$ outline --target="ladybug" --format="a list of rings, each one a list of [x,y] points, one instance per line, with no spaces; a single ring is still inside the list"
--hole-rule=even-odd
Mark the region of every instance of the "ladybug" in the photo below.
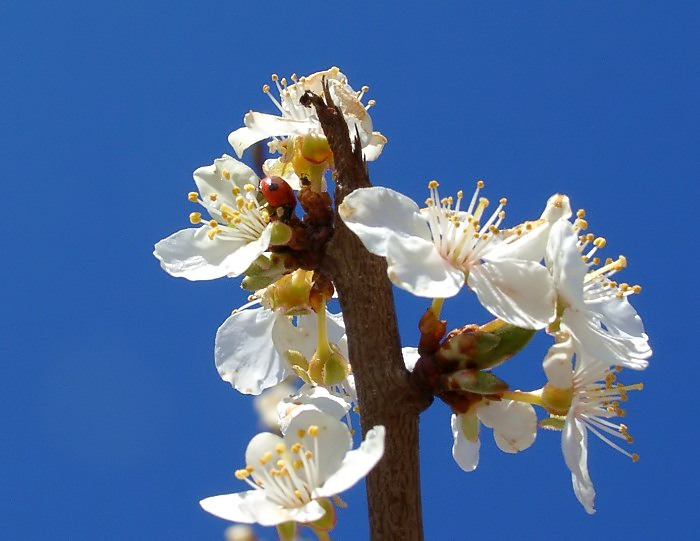
[[[273,207],[281,207],[289,211],[293,210],[296,205],[296,197],[290,185],[283,179],[277,176],[263,178],[260,183],[260,189],[265,200]]]

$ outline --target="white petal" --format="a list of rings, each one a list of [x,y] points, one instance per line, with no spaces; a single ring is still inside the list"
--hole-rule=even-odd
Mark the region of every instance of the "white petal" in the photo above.
[[[565,341],[552,345],[546,355],[543,361],[543,368],[549,384],[558,389],[571,389],[573,386],[573,366],[572,362],[574,353],[574,346],[573,341],[570,337]]]
[[[379,424],[368,431],[363,442],[359,448],[348,452],[342,462],[340,468],[333,473],[316,493],[317,497],[334,495],[350,488],[367,475],[383,456],[385,439],[385,428]]]
[[[273,224],[269,223],[261,233],[259,238],[244,245],[239,248],[225,261],[229,271],[226,276],[235,277],[243,274],[258,257],[268,250],[272,233]]]
[[[456,295],[461,289],[464,284],[464,274],[462,270],[455,267],[449,262],[442,258],[432,242],[418,237],[394,237],[387,250],[387,272],[390,279],[396,286],[417,296],[431,298],[447,298]]]
[[[285,398],[277,404],[277,416],[281,432],[285,434],[292,419],[299,414],[304,411],[315,409],[339,420],[346,415],[352,406],[351,402],[330,392],[326,388],[317,386],[305,385],[293,396]]]
[[[543,266],[534,261],[512,260],[485,261],[485,262],[472,268],[469,274],[467,284],[477,295],[481,304],[492,314],[506,322],[522,328],[539,329],[543,328],[555,317],[555,294],[549,274]]]
[[[258,142],[270,136],[266,134],[246,127],[242,127],[229,134],[228,139],[229,144],[231,145],[239,158],[241,158],[246,149]]]
[[[255,112],[251,111],[244,116],[244,124],[253,131],[264,134],[265,138],[275,136],[304,135],[314,128],[316,123],[307,119],[301,120],[291,119],[264,113]]]
[[[372,134],[370,140],[367,145],[363,146],[363,155],[366,161],[374,161],[379,157],[383,150],[384,145],[387,143],[387,139],[379,132],[374,131]]]
[[[568,220],[572,215],[569,197],[563,194],[553,194],[548,200],[545,208],[540,218],[547,221],[552,224],[561,219]]]
[[[202,508],[206,511],[220,518],[234,522],[245,523],[253,523],[257,522],[257,516],[256,509],[260,506],[268,507],[270,503],[265,498],[264,492],[260,490],[251,490],[245,492],[221,495],[205,498],[199,502]],[[271,515],[276,516],[281,514],[275,509]],[[284,518],[275,524],[288,520]]]
[[[529,404],[507,400],[491,401],[479,407],[477,411],[478,416],[482,423],[493,428],[496,444],[503,452],[514,453],[524,450],[531,446],[535,439],[537,430],[537,417],[533,407]]]
[[[451,418],[451,425],[453,436],[453,441],[452,454],[454,459],[461,469],[467,472],[475,470],[478,465],[479,459],[480,440],[477,437],[476,441],[469,441],[464,435],[462,428],[462,422],[460,416],[453,414]],[[472,417],[476,420],[476,416]]]
[[[300,507],[291,509],[288,511],[290,519],[296,522],[306,523],[315,521],[323,517],[326,511],[317,501],[313,500]]]
[[[413,347],[402,347],[402,353],[404,361],[405,366],[408,371],[412,372],[416,364],[420,357],[420,355],[417,348]]]
[[[294,171],[291,162],[282,162],[280,158],[279,158],[265,160],[263,164],[263,171],[266,176],[278,176],[284,179],[290,186],[294,190],[301,190],[301,183],[299,178]]]
[[[647,341],[624,335],[614,335],[608,332],[589,316],[572,309],[565,309],[561,319],[561,326],[566,330],[579,342],[586,353],[598,361],[610,365],[620,365],[631,369],[642,370],[648,366],[647,358],[652,354]]]
[[[285,442],[289,448],[296,442],[300,442],[308,449],[313,450],[313,440],[315,439],[318,445],[318,453],[314,453],[319,466],[318,481],[320,486],[335,472],[339,469],[346,454],[352,446],[352,439],[348,427],[338,420],[326,414],[314,409],[301,412],[292,419],[285,435]],[[320,428],[317,437],[309,436],[299,438],[300,430],[307,431],[312,424]]]
[[[587,433],[584,424],[575,417],[576,398],[574,399],[567,416],[562,434],[562,449],[567,466],[571,470],[573,487],[576,497],[583,506],[587,513],[591,514],[595,512],[594,506],[595,492],[587,467]]]
[[[598,283],[593,287],[586,291],[586,307],[597,315],[609,330],[617,334],[625,334],[631,337],[636,337],[646,339],[643,323],[633,306],[628,301],[627,297],[620,298],[607,294],[600,294],[602,289],[609,289]],[[592,298],[597,300],[587,300]]]
[[[394,237],[416,237],[430,241],[430,231],[426,221],[421,215],[418,205],[412,200],[396,191],[381,187],[372,187],[355,190],[344,199],[338,210],[339,214],[345,223],[360,239],[368,251],[376,255],[386,257],[388,245],[394,242]]]
[[[264,389],[274,386],[286,378],[288,374],[287,364],[280,356],[274,345],[271,334],[278,315],[266,308],[256,308],[237,312],[228,317],[217,331],[215,342],[215,357],[216,367],[222,379],[232,384],[236,389],[245,394],[259,394]]]
[[[225,154],[220,158],[216,159],[212,165],[199,168],[194,172],[193,176],[201,197],[205,202],[209,201],[212,194],[216,194],[216,203],[225,203],[235,208],[235,201],[232,191],[233,186],[237,186],[242,190],[246,184],[251,184],[257,188],[259,184],[259,179],[253,170],[243,163]],[[224,175],[224,170],[229,176],[228,180]]]
[[[238,257],[237,250],[244,246],[244,242],[228,241],[223,241],[216,237],[210,239],[207,234],[210,229],[207,225],[197,228],[190,228],[179,231],[157,243],[153,252],[155,257],[160,260],[162,268],[171,275],[177,277],[183,277],[189,280],[209,280],[218,278],[228,275],[231,271],[232,262]]]
[[[588,271],[588,268],[581,258],[581,253],[577,247],[578,238],[571,223],[565,220],[560,220],[552,226],[546,252],[546,263],[554,281],[557,292],[569,305],[577,309],[583,309],[583,284],[584,278]]]

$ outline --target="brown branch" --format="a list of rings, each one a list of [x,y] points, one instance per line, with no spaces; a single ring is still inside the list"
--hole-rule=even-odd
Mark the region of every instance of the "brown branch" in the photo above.
[[[385,455],[368,477],[367,488],[371,536],[372,541],[419,541],[423,539],[418,444],[418,414],[429,405],[432,398],[414,384],[404,366],[391,285],[388,279],[385,260],[369,253],[338,216],[336,211],[335,233],[328,244],[321,271],[333,280],[337,290],[347,332],[349,353],[357,388],[363,434],[376,425],[385,425],[387,432]],[[326,101],[308,91],[302,98],[301,103],[315,108],[333,154],[335,167],[335,197],[336,209],[346,195],[358,188],[371,186],[358,138],[353,149],[348,128],[341,112],[332,102],[326,88]]]

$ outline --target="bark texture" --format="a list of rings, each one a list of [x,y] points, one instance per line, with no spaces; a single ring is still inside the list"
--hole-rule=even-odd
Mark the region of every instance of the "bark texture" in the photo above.
[[[385,260],[369,253],[338,216],[336,209],[335,232],[328,245],[321,269],[335,283],[346,326],[350,358],[357,388],[363,434],[375,425],[385,425],[387,433],[385,456],[367,477],[367,488],[371,535],[372,541],[421,541],[423,537],[420,488],[418,422],[420,412],[433,400],[416,385],[404,367],[391,283],[388,279]],[[317,95],[308,92],[302,99],[303,105],[315,107],[334,156],[335,170],[335,209],[353,189],[371,186],[358,140],[353,151],[347,125],[340,111],[328,98],[326,103]]]

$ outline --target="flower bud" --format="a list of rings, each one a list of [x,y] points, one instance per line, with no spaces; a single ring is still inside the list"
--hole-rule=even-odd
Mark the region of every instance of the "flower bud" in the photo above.
[[[272,310],[282,310],[285,314],[290,315],[306,313],[310,310],[310,304],[309,297],[312,285],[312,281],[313,271],[306,271],[299,269],[291,273],[283,276],[273,284],[267,287],[262,297],[264,304]]]
[[[308,375],[316,384],[324,386],[329,386],[338,384],[347,378],[348,372],[347,368],[348,364],[345,358],[344,358],[335,344],[329,344],[330,351],[319,354],[318,350],[309,362]]]
[[[472,393],[483,395],[495,395],[508,390],[508,384],[496,376],[489,372],[485,372],[476,370],[462,369],[454,372],[443,377],[443,384],[446,389],[453,391],[466,391]]]
[[[480,327],[469,325],[459,330],[451,332],[437,351],[435,357],[438,363],[453,370],[463,368],[478,370],[490,369],[503,363],[524,348],[534,335],[536,331],[531,329],[523,329],[496,319]]]
[[[270,245],[285,245],[291,240],[292,236],[292,228],[288,225],[282,222],[277,221],[273,223],[271,231]]]

